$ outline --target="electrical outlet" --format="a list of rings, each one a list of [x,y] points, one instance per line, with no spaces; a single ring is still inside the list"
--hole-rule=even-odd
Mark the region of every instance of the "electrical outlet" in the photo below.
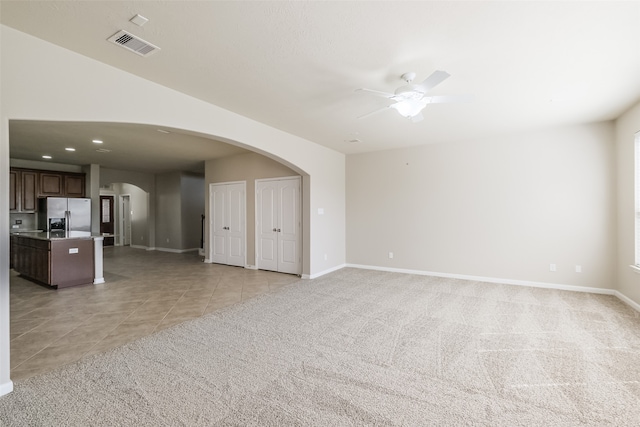
[[[328,259],[328,255],[326,254],[324,254],[324,260],[327,261]]]
[[[389,252],[388,257],[389,255],[389,259],[393,259],[394,258],[394,254],[393,252]]]
[[[582,272],[582,268],[581,265],[576,265],[575,267],[575,271],[576,273],[580,273]]]
[[[554,272],[556,272],[557,268],[556,269],[556,264],[550,264],[549,269],[549,271]]]

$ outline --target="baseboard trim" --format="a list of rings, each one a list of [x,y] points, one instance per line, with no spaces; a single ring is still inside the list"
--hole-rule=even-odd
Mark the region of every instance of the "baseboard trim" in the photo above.
[[[140,249],[148,251],[153,251],[157,249],[154,247],[149,247],[142,245],[136,245],[130,244],[129,247],[136,249]]]
[[[0,385],[0,396],[2,396],[11,393],[13,390],[13,383],[12,381],[8,381],[8,382],[1,384]]]
[[[198,248],[184,249],[179,249],[167,248],[159,247],[154,249],[155,250],[164,252],[175,253],[184,253],[197,251],[199,250]]]
[[[132,248],[137,249],[142,249],[148,251],[159,251],[173,253],[183,253],[197,251],[201,250],[199,248],[179,249],[168,248],[158,247],[150,247],[139,245],[128,245]]]
[[[340,265],[339,265],[312,275],[304,274],[300,275],[302,279],[314,279],[330,273],[339,270],[348,266],[347,264],[342,264]]]
[[[552,289],[610,295],[615,296],[639,312],[640,312],[640,305],[617,290],[612,289],[588,287],[553,283],[539,282],[476,276],[456,274],[442,273],[428,271],[392,268],[366,265],[352,264],[346,264],[346,267],[392,272],[439,277],[478,281],[492,283]]]
[[[635,309],[636,311],[640,312],[640,304],[637,303],[622,293],[616,290],[613,294],[628,305]]]
[[[479,281],[491,283],[525,286],[554,289],[603,294],[614,295],[616,291],[611,289],[578,286],[553,283],[529,281],[487,277],[445,273],[417,270],[402,269],[352,264],[347,264],[348,267],[393,272],[421,275],[468,280]]]

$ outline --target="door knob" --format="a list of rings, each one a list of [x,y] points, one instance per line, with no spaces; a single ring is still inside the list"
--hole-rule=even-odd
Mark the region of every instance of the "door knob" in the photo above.
[[[275,228],[274,227],[272,231],[275,232],[279,231]]]
[[[277,229],[277,232],[281,232],[281,229]]]

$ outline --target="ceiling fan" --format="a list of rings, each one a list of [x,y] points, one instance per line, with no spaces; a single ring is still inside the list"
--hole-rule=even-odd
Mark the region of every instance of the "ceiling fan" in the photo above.
[[[427,92],[451,76],[445,71],[437,70],[419,84],[412,84],[417,73],[411,72],[403,74],[401,78],[408,84],[397,89],[393,94],[365,88],[357,89],[357,91],[363,91],[395,101],[395,103],[383,108],[361,116],[358,118],[363,118],[387,109],[392,108],[396,110],[402,116],[408,118],[413,122],[418,122],[423,120],[422,110],[429,104],[434,103],[439,103],[462,102],[466,101],[470,98],[466,96],[426,96]]]

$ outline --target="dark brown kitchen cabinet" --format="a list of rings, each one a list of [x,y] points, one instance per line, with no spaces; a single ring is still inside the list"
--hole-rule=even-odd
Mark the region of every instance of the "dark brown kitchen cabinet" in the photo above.
[[[10,183],[9,206],[10,212],[23,212],[27,213],[36,211],[37,207],[37,197],[38,173],[35,171],[15,169],[10,169]]]
[[[62,197],[64,193],[63,180],[62,174],[53,172],[40,172],[39,175],[39,196],[44,197],[51,196],[56,197]]]
[[[64,182],[64,187],[65,197],[76,197],[80,198],[85,196],[85,175],[73,175],[67,174],[63,176]]]
[[[32,239],[20,236],[11,236],[12,264],[14,270],[27,277],[42,283],[48,284],[51,282],[50,267],[50,241]]]
[[[80,173],[46,172],[40,170],[39,175],[40,179],[39,194],[40,197],[85,197],[85,175]]]
[[[37,208],[37,195],[38,173],[34,171],[22,171],[20,181],[21,182],[20,189],[20,210],[23,212],[35,212]]]
[[[35,281],[58,288],[93,283],[94,269],[93,259],[94,253],[93,239],[42,239],[17,234],[11,236],[11,253],[13,269],[21,275]]]
[[[20,195],[19,182],[20,180],[18,171],[11,170],[9,177],[9,208],[10,212],[19,211],[19,206],[18,204],[20,199]]]
[[[32,213],[37,211],[37,201],[38,197],[65,197],[80,198],[85,197],[86,186],[85,181],[85,174],[81,173],[46,171],[15,168],[10,168],[10,179],[9,210],[13,213]]]

